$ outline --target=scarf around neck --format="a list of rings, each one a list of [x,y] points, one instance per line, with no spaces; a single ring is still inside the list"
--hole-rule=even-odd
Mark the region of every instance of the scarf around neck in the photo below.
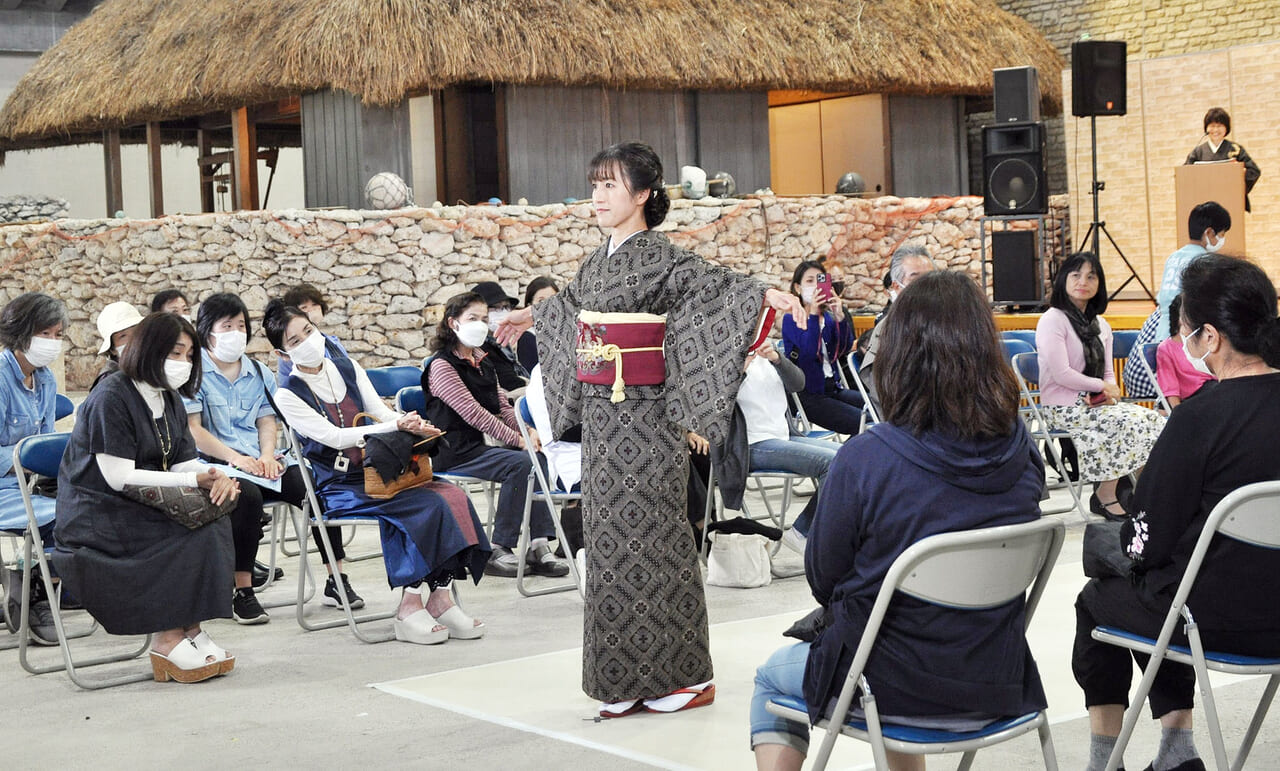
[[[1068,307],[1064,311],[1075,333],[1082,343],[1085,357],[1085,365],[1083,374],[1089,377],[1102,379],[1105,369],[1105,348],[1100,336],[1100,329],[1096,314],[1091,314],[1087,316],[1072,303],[1068,303]]]

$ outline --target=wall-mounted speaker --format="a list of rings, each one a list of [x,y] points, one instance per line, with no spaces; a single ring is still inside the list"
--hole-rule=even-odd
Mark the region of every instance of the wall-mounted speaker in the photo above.
[[[1014,230],[1010,231],[995,231],[991,233],[992,275],[992,288],[993,302],[997,304],[1014,304],[1023,305],[1041,303],[1043,296],[1043,286],[1039,275],[1037,255],[1037,242],[1038,232],[1033,230]]]
[[[1042,123],[1027,123],[987,126],[983,128],[984,208],[986,216],[1040,214],[1047,212],[1047,184],[1044,167],[1044,132]]]
[[[1037,68],[1030,66],[1003,68],[993,70],[993,82],[995,122],[1001,124],[1016,122],[1036,122],[1040,120],[1040,93]]]
[[[1073,42],[1071,50],[1072,88],[1072,114],[1079,117],[1096,116],[1125,115],[1127,110],[1126,85],[1126,64],[1127,46],[1124,41],[1089,40]]]

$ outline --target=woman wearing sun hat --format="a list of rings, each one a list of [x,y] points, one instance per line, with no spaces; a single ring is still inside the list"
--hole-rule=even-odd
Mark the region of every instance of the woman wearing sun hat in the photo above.
[[[142,321],[142,315],[130,302],[120,301],[107,305],[98,316],[97,323],[98,330],[103,341],[97,353],[107,356],[107,360],[91,385],[91,391],[106,377],[119,369],[119,358],[130,339],[133,329]]]

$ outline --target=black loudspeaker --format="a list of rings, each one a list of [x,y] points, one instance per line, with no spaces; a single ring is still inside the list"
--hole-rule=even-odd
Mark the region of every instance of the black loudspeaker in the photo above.
[[[1072,87],[1072,115],[1081,117],[1094,116],[1125,115],[1127,110],[1126,85],[1126,62],[1127,46],[1124,41],[1087,40],[1073,43],[1071,49]]]
[[[997,304],[1032,304],[1042,302],[1043,286],[1039,276],[1037,257],[1037,232],[1033,230],[1017,230],[1013,231],[995,231],[991,233],[992,275],[993,302]]]
[[[984,208],[986,216],[1040,214],[1047,212],[1047,182],[1044,169],[1044,132],[1042,123],[1018,123],[983,127]]]
[[[1013,122],[1038,122],[1040,118],[1040,94],[1037,68],[1030,66],[1003,68],[993,70],[995,121],[998,125]]]

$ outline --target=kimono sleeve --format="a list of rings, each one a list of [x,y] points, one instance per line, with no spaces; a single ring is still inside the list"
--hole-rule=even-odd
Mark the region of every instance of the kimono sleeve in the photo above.
[[[557,438],[581,422],[582,385],[577,379],[577,355],[575,349],[578,313],[581,308],[578,297],[576,276],[563,290],[539,303],[534,309],[534,335],[546,393],[556,394],[556,398],[546,400],[553,430]]]

